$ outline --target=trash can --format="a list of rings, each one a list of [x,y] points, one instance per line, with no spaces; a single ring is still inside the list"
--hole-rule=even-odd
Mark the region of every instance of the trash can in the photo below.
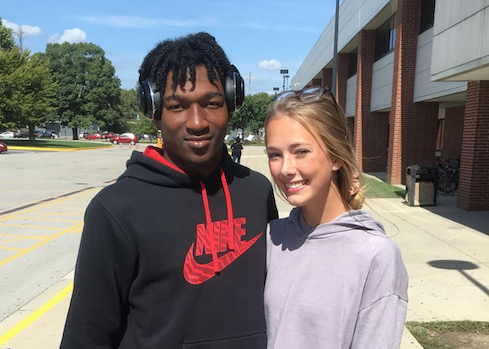
[[[436,205],[437,189],[437,184],[438,170],[436,166],[420,165],[415,165],[407,166],[406,173],[406,193],[405,200],[409,206],[432,206]]]

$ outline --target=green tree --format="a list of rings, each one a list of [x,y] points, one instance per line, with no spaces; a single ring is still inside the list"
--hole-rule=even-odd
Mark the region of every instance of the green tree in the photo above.
[[[136,119],[139,114],[139,109],[137,99],[137,92],[135,88],[129,90],[121,89],[121,101],[119,107],[120,113],[122,117],[128,120]]]
[[[14,39],[13,36],[13,30],[2,25],[2,19],[0,16],[0,50],[8,50],[12,49],[15,45]]]
[[[28,50],[22,52],[17,47],[7,51],[0,51],[0,115],[3,115],[2,123],[7,124],[10,128],[29,126],[29,138],[33,141],[35,126],[40,126],[47,120],[47,116],[52,112],[52,104],[54,100],[56,84],[53,82],[48,61],[40,54],[35,54],[31,57]]]
[[[78,43],[74,44],[66,43],[60,44],[48,44],[45,53],[49,58],[51,71],[58,86],[56,93],[55,112],[53,116],[63,124],[73,128],[73,138],[78,140],[78,128],[87,127],[92,123],[97,123],[102,129],[111,129],[117,126],[120,121],[118,106],[120,102],[120,81],[115,75],[115,70],[110,61],[105,56],[105,52],[97,45],[90,43]]]
[[[230,124],[231,128],[237,129],[239,128],[243,130],[248,129],[252,133],[257,133],[259,129],[263,126],[266,115],[266,110],[269,103],[273,100],[273,96],[271,96],[266,93],[260,93],[250,96],[246,96],[242,107],[238,111],[233,114]]]
[[[141,119],[137,120],[128,121],[129,129],[130,127],[130,132],[140,134],[156,135],[157,130],[156,129],[153,124],[152,120],[146,117],[141,117],[139,118]]]

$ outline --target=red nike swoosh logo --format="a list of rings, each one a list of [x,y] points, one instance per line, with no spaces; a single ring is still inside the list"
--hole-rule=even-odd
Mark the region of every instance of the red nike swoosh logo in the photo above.
[[[183,273],[187,282],[197,285],[206,281],[216,275],[213,266],[213,262],[202,264],[197,263],[194,257],[193,252],[195,243],[193,243],[188,252],[185,259]],[[221,271],[233,262],[251,247],[263,234],[262,232],[249,241],[245,241],[240,244],[236,244],[235,250],[228,253],[218,258],[218,266]]]

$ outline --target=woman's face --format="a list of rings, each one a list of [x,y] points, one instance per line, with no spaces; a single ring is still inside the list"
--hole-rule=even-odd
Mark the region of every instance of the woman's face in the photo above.
[[[289,117],[278,113],[266,125],[266,146],[269,159],[269,165],[271,173],[280,190],[284,193],[291,205],[304,207],[309,205],[322,204],[327,198],[330,190],[333,173],[339,169],[338,163],[332,159],[323,142],[318,143],[319,137],[312,134],[300,124]]]

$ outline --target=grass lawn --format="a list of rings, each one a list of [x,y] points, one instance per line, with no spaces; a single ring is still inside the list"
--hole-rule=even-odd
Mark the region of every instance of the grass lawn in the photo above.
[[[30,141],[26,139],[0,139],[0,141],[10,146],[26,147],[49,148],[71,149],[78,148],[82,148],[109,147],[113,146],[107,142],[90,142],[82,141],[62,140],[54,139],[56,140],[44,139],[37,139],[34,141]]]
[[[361,183],[364,187],[365,198],[404,198],[405,194],[405,190],[396,186],[394,186],[366,175],[362,177]]]
[[[441,321],[439,322],[407,322],[406,325],[412,334],[424,349],[485,349],[489,348],[489,322],[463,321]]]

